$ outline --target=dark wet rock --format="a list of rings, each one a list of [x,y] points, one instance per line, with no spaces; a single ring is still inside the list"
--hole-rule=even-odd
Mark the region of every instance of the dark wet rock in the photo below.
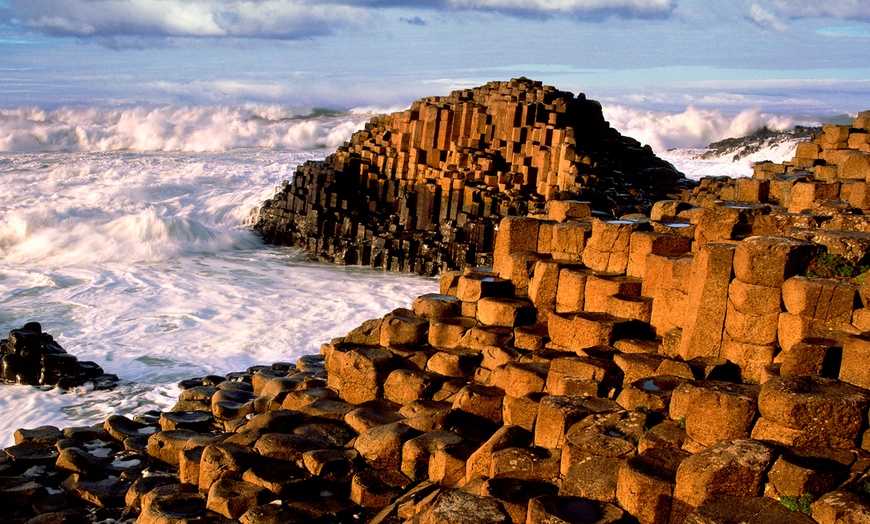
[[[0,353],[2,353],[2,367],[0,377],[4,382],[31,385],[53,386],[68,389],[90,382],[95,389],[108,389],[114,387],[118,381],[117,375],[106,374],[97,363],[89,361],[80,361],[73,355],[66,352],[49,334],[42,332],[42,326],[37,322],[30,322],[20,328],[11,330],[7,339],[0,340]]]

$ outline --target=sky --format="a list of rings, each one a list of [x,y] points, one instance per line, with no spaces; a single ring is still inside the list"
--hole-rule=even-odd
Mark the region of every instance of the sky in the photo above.
[[[754,107],[771,113],[830,116],[855,113],[870,108],[870,14],[866,0],[730,0],[724,3],[699,0],[336,0],[321,2],[299,0],[0,0],[0,108],[106,105],[229,105],[245,103],[283,104],[304,107],[401,109],[417,98],[524,76],[610,104],[676,112],[691,107],[735,112]]]

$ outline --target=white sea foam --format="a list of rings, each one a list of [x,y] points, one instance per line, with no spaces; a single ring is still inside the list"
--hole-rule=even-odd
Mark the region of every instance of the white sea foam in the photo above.
[[[605,105],[603,108],[604,116],[621,134],[635,138],[644,144],[649,144],[658,155],[669,149],[678,148],[702,148],[713,142],[729,138],[746,136],[765,126],[773,130],[787,130],[799,122],[795,118],[765,113],[758,109],[747,109],[735,115],[729,115],[717,110],[711,110],[689,107],[682,112],[674,114],[615,105]]]
[[[238,107],[200,107],[64,108],[48,110],[38,108],[0,109],[0,151],[15,152],[60,151],[184,151],[193,152],[216,151],[238,148],[282,148],[337,147],[373,115],[366,112],[343,113],[269,105],[246,105]]]
[[[202,153],[117,151],[103,152],[24,152],[0,154],[0,299],[0,336],[30,320],[38,321],[71,353],[83,360],[92,360],[126,381],[114,391],[96,391],[87,387],[68,392],[20,386],[0,386],[0,446],[9,446],[16,428],[51,424],[63,427],[94,424],[114,413],[130,414],[153,409],[168,409],[178,398],[177,382],[185,378],[243,370],[252,365],[295,360],[302,355],[319,352],[319,345],[397,307],[407,307],[416,296],[437,289],[434,279],[309,262],[300,251],[264,245],[244,224],[252,211],[304,160],[322,158],[333,149],[242,149],[227,141],[228,150]],[[344,114],[296,122],[322,129],[342,130],[349,121]],[[348,128],[336,141],[344,142],[355,128]]]
[[[779,143],[766,146],[757,151],[737,159],[732,155],[724,155],[716,157],[705,158],[706,149],[670,149],[658,155],[672,164],[689,178],[697,180],[707,176],[752,177],[754,164],[758,162],[767,161],[778,163],[793,159],[798,140],[788,140]]]
[[[752,176],[754,163],[765,160],[780,162],[792,159],[798,140],[788,140],[776,143],[762,144],[758,151],[736,159],[733,155],[725,155],[715,158],[702,158],[709,144],[728,138],[748,136],[764,127],[776,131],[788,130],[796,125],[815,126],[821,124],[816,120],[766,113],[754,107],[735,114],[728,114],[721,111],[690,107],[679,113],[668,113],[615,105],[604,105],[603,110],[605,117],[621,134],[635,138],[644,144],[650,145],[656,154],[671,163],[690,178],[698,179],[704,176]]]

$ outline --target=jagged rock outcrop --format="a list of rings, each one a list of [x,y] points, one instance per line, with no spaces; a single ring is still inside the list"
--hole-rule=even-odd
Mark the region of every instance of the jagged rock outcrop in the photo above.
[[[793,141],[811,139],[813,134],[822,132],[822,127],[795,126],[791,129],[780,131],[772,130],[765,126],[749,135],[742,137],[724,139],[716,142],[710,143],[700,157],[706,159],[714,159],[729,156],[735,162],[766,148]]]
[[[608,125],[597,102],[525,79],[515,79],[419,100],[405,111],[375,118],[323,162],[306,162],[276,196],[261,207],[255,228],[267,242],[301,247],[321,260],[427,274],[474,265],[491,265],[496,225],[502,216],[544,213],[548,201],[569,199],[589,201],[593,210],[605,217],[648,211],[653,202],[680,192],[693,184],[635,140],[622,136]]]

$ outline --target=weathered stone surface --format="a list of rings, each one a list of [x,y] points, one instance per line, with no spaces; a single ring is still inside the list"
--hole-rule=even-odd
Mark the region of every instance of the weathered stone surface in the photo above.
[[[737,244],[734,254],[734,273],[737,278],[746,283],[771,287],[780,287],[784,281],[806,269],[811,261],[820,251],[818,246],[812,243],[785,237],[769,237],[760,236],[749,238]]]
[[[761,490],[765,472],[774,458],[772,447],[748,439],[722,440],[682,461],[676,473],[676,485],[674,493],[674,504],[671,511],[671,519],[676,522],[692,511],[711,495],[718,494],[740,496],[758,496]]]
[[[835,488],[846,476],[853,457],[849,451],[839,451],[820,448],[791,448],[784,451],[780,457],[776,460],[768,473],[768,484],[766,490],[767,495],[779,498],[788,497],[803,497],[808,494],[814,498]]]
[[[558,493],[562,495],[576,496],[604,502],[616,502],[616,495],[618,472],[625,459],[612,457],[591,457],[584,461],[572,464],[563,476],[562,484]]]
[[[460,312],[460,300],[455,296],[447,294],[437,294],[433,293],[420,296],[413,301],[412,309],[415,314],[425,318],[432,319],[452,318],[458,316]]]
[[[539,404],[535,427],[535,436],[534,441],[537,446],[554,449],[560,447],[565,439],[565,435],[571,425],[584,417],[590,412],[582,397],[549,395],[542,398]]]
[[[620,505],[643,524],[658,524],[668,522],[673,498],[677,472],[681,462],[690,455],[680,450],[666,449],[648,449],[637,456],[629,459],[619,467],[616,496]]]
[[[679,353],[685,361],[698,356],[718,356],[721,343],[727,303],[727,295],[732,273],[732,263],[735,251],[734,246],[723,244],[703,244],[692,262],[691,280],[685,306],[687,313],[684,319],[682,340]]]
[[[489,479],[485,480],[480,489],[480,495],[490,497],[498,501],[510,516],[513,522],[525,522],[528,512],[530,500],[537,496],[556,495],[558,488],[548,483],[505,478]]]
[[[196,492],[195,488],[189,485],[181,484],[175,484],[155,488],[142,496],[142,510],[137,521],[146,524],[155,524],[167,522],[201,519],[206,515],[206,495]]]
[[[224,477],[240,479],[243,472],[256,462],[257,454],[254,450],[241,445],[222,443],[207,446],[203,451],[200,466],[199,479],[199,490],[204,493],[208,492],[214,482]]]
[[[410,482],[408,478],[396,471],[384,470],[365,470],[354,475],[351,484],[349,499],[363,508],[381,508],[385,506],[393,499],[397,497]]]
[[[516,398],[529,394],[542,392],[545,387],[550,367],[549,363],[538,362],[518,364],[512,363],[497,367],[492,372],[488,384],[501,389],[509,396]]]
[[[833,380],[817,377],[791,376],[770,380],[762,385],[758,400],[758,408],[762,417],[785,427],[806,432],[811,434],[836,436],[848,440],[854,440],[858,436],[870,398],[870,394],[865,390]]]
[[[109,478],[101,480],[87,480],[80,478],[78,474],[73,474],[61,483],[61,487],[67,492],[85,501],[98,507],[116,507],[124,505],[125,497],[130,485],[129,481],[116,478]]]
[[[612,504],[581,497],[565,496],[561,495],[555,496],[538,496],[529,501],[528,516],[526,522],[530,524],[536,524],[584,521],[605,524],[615,524],[623,521],[625,514],[623,510]]]
[[[836,323],[850,323],[856,297],[857,286],[834,279],[824,279],[795,276],[785,281],[782,286],[782,295],[786,310],[793,315],[799,315],[816,319],[822,321]]]
[[[560,450],[547,449],[538,447],[509,447],[493,453],[489,475],[492,478],[512,478],[531,481],[554,482],[560,477]]]
[[[629,220],[603,220],[595,218],[593,222],[591,236],[583,252],[583,263],[592,270],[607,273],[625,273],[629,260],[629,253],[630,241],[632,233],[643,227],[642,223]]]
[[[492,326],[513,327],[518,325],[531,324],[535,323],[535,310],[531,303],[521,300],[506,298],[487,297],[479,300],[477,304],[477,318],[482,324]]]
[[[839,379],[845,382],[864,388],[870,388],[870,368],[867,364],[870,353],[870,338],[866,334],[847,336],[842,347],[842,358],[839,373]]]
[[[179,463],[179,453],[185,447],[188,440],[198,435],[195,431],[181,429],[181,430],[161,431],[150,436],[148,440],[148,454],[157,459],[170,465],[177,467]]]
[[[619,395],[616,400],[618,404],[627,410],[643,409],[656,412],[664,413],[668,411],[672,393],[686,379],[670,376],[653,376],[640,379],[626,386]]]
[[[824,495],[814,502],[811,507],[815,521],[820,524],[832,524],[850,522],[865,522],[870,520],[870,501],[863,497],[854,493],[842,491],[833,491]]]
[[[380,338],[380,345],[385,347],[396,346],[412,346],[418,344],[426,338],[426,331],[428,328],[428,322],[424,317],[418,316],[407,310],[400,309],[384,317],[381,327]]]
[[[502,409],[504,394],[504,390],[496,387],[485,386],[478,384],[469,384],[461,389],[457,394],[453,403],[453,408],[491,421],[496,424],[502,424]]]
[[[111,436],[117,440],[122,441],[129,437],[139,437],[143,436],[148,437],[160,430],[159,426],[146,424],[134,421],[124,416],[118,415],[112,415],[103,423],[103,427]]]
[[[779,360],[781,360],[780,375],[784,376],[791,375],[824,376],[832,377],[837,375],[840,370],[846,370],[845,366],[838,370],[837,360],[842,360],[843,349],[837,341],[829,339],[806,338],[781,354]]]
[[[405,442],[418,435],[418,431],[400,422],[397,422],[371,428],[359,435],[354,444],[354,449],[373,467],[380,469],[388,469],[399,470],[401,465],[401,449]]]
[[[470,481],[475,478],[489,476],[493,453],[509,447],[523,446],[527,446],[531,444],[533,440],[533,434],[525,428],[519,426],[509,425],[505,425],[500,428],[470,456],[466,463],[466,481]]]
[[[237,519],[246,512],[267,502],[271,498],[269,492],[263,488],[243,481],[226,478],[222,478],[213,483],[209,490],[206,503],[206,508],[230,519]]]
[[[685,416],[685,429],[688,436],[704,446],[710,446],[721,440],[728,440],[748,437],[757,412],[758,387],[711,381],[700,381],[690,384],[688,404]]]
[[[548,321],[548,332],[552,342],[583,355],[582,351],[593,346],[607,345],[616,340],[623,338],[636,338],[644,335],[648,328],[642,323],[604,313],[590,312],[579,312],[581,313],[555,314],[551,315]]]
[[[637,231],[631,234],[629,260],[626,272],[628,276],[643,278],[646,276],[646,262],[648,254],[665,255],[678,255],[689,252],[691,247],[691,239],[684,236],[646,231]]]
[[[420,514],[420,524],[497,524],[509,522],[509,516],[493,498],[482,497],[456,490],[449,489],[443,491],[439,494],[430,508]]]
[[[812,524],[816,521],[805,515],[791,511],[778,501],[763,497],[720,495],[716,494],[709,497],[685,518],[685,524],[732,524],[736,523],[759,524]]]

